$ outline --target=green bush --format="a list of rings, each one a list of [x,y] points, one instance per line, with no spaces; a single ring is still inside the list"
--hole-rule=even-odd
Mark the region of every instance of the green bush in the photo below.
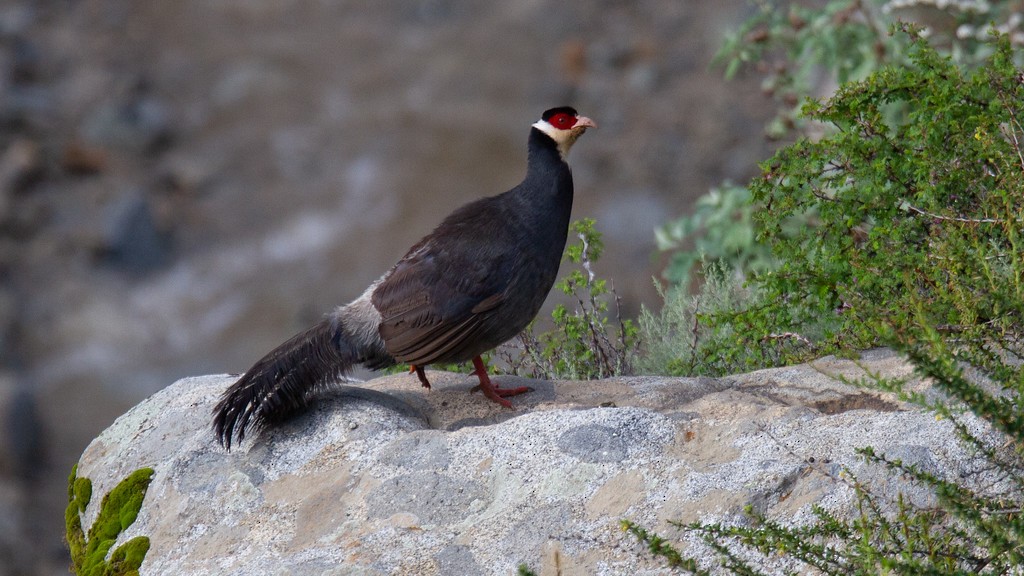
[[[835,319],[828,314],[812,327],[805,327],[804,333],[761,331],[762,337],[755,339],[748,338],[759,327],[751,326],[746,316],[737,312],[743,309],[756,309],[766,304],[763,290],[745,282],[741,275],[723,263],[704,264],[702,275],[704,280],[697,294],[692,294],[684,286],[672,286],[667,289],[655,284],[663,300],[663,307],[657,314],[644,307],[638,322],[640,340],[645,346],[636,361],[637,372],[678,376],[719,376],[807,360],[820,352],[810,339],[818,339]]]
[[[1004,43],[989,65],[969,76],[917,37],[912,47],[913,66],[883,69],[867,81],[847,84],[828,102],[809,102],[803,111],[809,118],[835,126],[835,132],[818,140],[803,139],[784,149],[763,166],[763,176],[751,184],[754,200],[764,207],[757,215],[761,240],[771,245],[781,264],[777,270],[757,276],[756,283],[774,304],[748,314],[764,324],[797,331],[824,315],[837,314],[841,321],[825,338],[831,347],[860,348],[887,342],[920,340],[925,326],[946,331],[1001,329],[1001,341],[1018,337],[1020,322],[1013,305],[1014,293],[1004,293],[1021,274],[1020,229],[1022,170],[1019,157],[1020,125],[1024,94],[1009,46]],[[817,214],[817,222],[792,235],[781,223],[809,212]],[[900,104],[910,105],[905,122],[887,121],[884,109]]]
[[[682,217],[656,229],[655,234],[656,245],[659,250],[670,253],[670,260],[663,274],[670,284],[690,288],[694,270],[704,264],[713,265],[718,269],[735,271],[740,275],[771,270],[777,265],[768,245],[756,241],[754,228],[752,222],[755,208],[749,189],[744,186],[724,185],[700,197],[695,203],[692,214]],[[801,225],[794,221],[792,228]]]
[[[904,353],[941,394],[925,396],[906,389],[900,381],[873,382],[952,421],[962,440],[977,450],[985,468],[959,479],[940,478],[864,447],[864,458],[935,492],[937,507],[929,509],[914,508],[900,497],[886,502],[853,478],[859,509],[849,518],[818,507],[814,523],[796,528],[751,512],[749,526],[694,523],[683,528],[700,536],[718,556],[701,560],[686,557],[665,540],[627,522],[626,528],[672,566],[694,573],[705,573],[714,564],[734,574],[763,574],[761,559],[783,554],[804,563],[803,569],[824,574],[1014,574],[1024,565],[1024,171],[1024,72],[1015,65],[1016,54],[1005,37],[992,44],[993,55],[973,72],[938,54],[913,27],[904,27],[909,64],[884,68],[862,81],[844,84],[830,100],[808,103],[802,110],[808,120],[831,127],[818,137],[802,139],[778,152],[751,187],[760,239],[771,247],[779,263],[775,270],[753,276],[748,288],[758,296],[741,311],[718,315],[716,319],[733,324],[731,335],[715,344],[723,355],[736,355],[764,343],[771,334],[804,335],[808,330],[826,328],[812,340],[818,350],[852,351],[881,343]],[[810,215],[794,234],[784,223]],[[970,422],[975,416],[988,425],[982,436]]]
[[[932,46],[953,58],[960,67],[971,68],[981,64],[992,51],[989,35],[993,29],[1012,35],[1018,45],[1024,43],[1024,34],[1020,34],[1019,3],[1012,0],[977,1],[973,0],[924,1],[864,0],[828,0],[824,2],[797,2],[790,0],[753,0],[754,12],[739,28],[728,35],[716,59],[730,78],[743,69],[755,68],[763,78],[762,89],[778,103],[778,114],[767,127],[767,134],[774,138],[789,138],[795,132],[807,132],[809,119],[799,114],[804,97],[831,91],[837,85],[861,80],[887,65],[904,66],[910,62],[910,42],[906,36],[889,34],[891,27],[900,22],[913,22],[927,27],[927,35]]]
[[[776,115],[766,128],[768,137],[788,142],[800,135],[818,137],[827,127],[799,113],[806,96],[831,92],[839,84],[861,80],[885,66],[905,66],[910,63],[911,43],[908,35],[889,33],[898,21],[927,22],[929,43],[964,69],[977,68],[994,50],[988,32],[998,29],[1017,45],[1024,45],[1019,3],[1012,0],[927,2],[904,0],[833,0],[811,3],[788,0],[754,0],[754,14],[737,30],[729,34],[716,60],[730,77],[742,70],[751,70],[763,77],[763,91],[777,102]],[[728,184],[714,189],[696,201],[693,213],[674,220],[655,230],[658,249],[669,254],[669,263],[663,275],[673,285],[693,287],[701,280],[693,275],[701,261],[725,265],[743,276],[772,269],[778,264],[767,245],[754,239],[753,214],[759,209],[747,187]],[[784,223],[789,229],[797,229],[817,217],[807,211]],[[907,107],[895,104],[882,110],[889,120],[899,120]],[[1024,56],[1016,52],[1017,64],[1022,64]]]

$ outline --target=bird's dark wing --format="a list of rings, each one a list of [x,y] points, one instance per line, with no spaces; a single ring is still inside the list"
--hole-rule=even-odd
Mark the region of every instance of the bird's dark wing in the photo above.
[[[494,240],[505,233],[502,226],[489,217],[487,204],[479,204],[467,212],[459,211],[411,249],[374,290],[371,301],[381,315],[380,334],[390,355],[400,362],[422,365],[438,362],[459,361],[480,353],[477,349],[482,341],[488,340],[483,333],[487,328],[489,315],[505,301],[516,260],[512,243]]]

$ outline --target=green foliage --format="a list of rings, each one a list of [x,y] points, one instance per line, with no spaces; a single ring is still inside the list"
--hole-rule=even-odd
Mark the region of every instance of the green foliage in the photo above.
[[[884,59],[900,52],[902,47],[897,43],[888,41],[885,24],[880,19],[874,2],[835,0],[811,7],[793,2],[763,1],[754,2],[757,8],[754,16],[728,37],[717,59],[726,66],[726,77],[732,77],[743,67],[753,62],[765,63],[764,91],[778,100],[781,105],[777,116],[767,128],[769,136],[779,138],[786,136],[799,124],[798,105],[803,96],[815,92],[823,68],[840,83],[861,78],[878,67]]]
[[[659,250],[672,253],[664,275],[670,283],[685,286],[689,285],[693,268],[701,262],[712,263],[721,268],[740,271],[744,273],[769,271],[775,267],[775,260],[768,246],[756,241],[754,228],[752,222],[755,208],[748,188],[741,186],[725,185],[709,192],[696,201],[692,214],[673,221],[655,230],[655,239]]]
[[[992,43],[992,57],[972,71],[939,54],[911,27],[906,27],[908,65],[884,68],[861,81],[844,84],[830,100],[806,104],[805,117],[833,128],[816,138],[798,140],[763,165],[764,176],[751,185],[760,239],[770,245],[780,265],[774,270],[754,276],[748,287],[756,297],[740,311],[715,316],[735,325],[736,340],[721,339],[720,354],[738,353],[761,344],[772,334],[802,334],[825,326],[813,342],[819,351],[850,351],[865,346],[888,345],[907,355],[919,375],[928,378],[941,395],[924,396],[899,381],[874,381],[874,385],[924,406],[952,422],[961,439],[976,451],[981,465],[958,478],[943,478],[864,448],[864,459],[935,493],[936,507],[920,509],[898,496],[886,501],[855,479],[833,479],[851,484],[859,507],[850,518],[817,507],[815,522],[794,528],[749,510],[746,525],[692,524],[683,528],[701,538],[717,555],[714,562],[730,574],[762,574],[763,560],[782,554],[801,562],[804,570],[829,574],[1015,574],[1024,563],[1024,178],[1024,72],[1013,63],[1019,58],[1005,38]],[[630,531],[672,565],[697,573],[712,562],[686,567],[669,557],[690,561],[665,542],[643,531]],[[784,224],[810,214],[794,234]]]
[[[798,332],[824,315],[842,311],[837,328],[824,339],[833,347],[861,348],[892,341],[915,342],[925,337],[924,327],[982,335],[992,328],[1001,342],[1019,337],[1020,315],[1014,304],[1014,284],[1022,275],[1021,243],[1022,169],[1019,157],[1020,125],[1017,119],[1024,110],[1024,92],[1005,43],[990,65],[969,77],[918,39],[912,47],[913,67],[885,69],[864,82],[846,84],[831,101],[807,104],[804,113],[816,120],[833,124],[838,130],[818,141],[802,140],[783,150],[763,166],[765,174],[751,185],[755,200],[766,207],[757,214],[761,237],[782,261],[779,270],[759,276],[756,283],[766,291],[766,300],[781,304],[750,312],[751,317]],[[810,210],[818,214],[818,222],[791,235],[779,223]],[[914,103],[904,124],[887,123],[881,110],[895,102]],[[801,306],[789,305],[798,297]]]
[[[142,468],[134,472],[103,497],[97,517],[87,535],[82,531],[81,518],[91,500],[92,486],[90,479],[77,477],[77,464],[69,475],[69,503],[66,510],[66,537],[72,561],[72,571],[79,576],[136,576],[150,546],[149,538],[142,536],[136,537],[124,543],[107,556],[120,534],[136,520],[154,471],[150,468]]]
[[[536,336],[532,324],[518,336],[519,349],[504,347],[498,354],[505,359],[512,373],[524,376],[546,378],[594,379],[630,373],[638,344],[637,338],[638,330],[634,323],[621,317],[619,310],[619,298],[606,282],[595,275],[593,265],[599,258],[603,250],[603,243],[592,219],[584,219],[570,224],[570,231],[579,239],[566,247],[564,259],[578,266],[556,283],[556,288],[573,300],[571,305],[558,304],[552,312],[553,329]],[[614,304],[614,319],[610,318],[608,297]]]
[[[697,574],[707,574],[707,572],[701,569],[695,559],[685,557],[665,539],[648,531],[642,527],[628,520],[624,520],[619,523],[622,529],[636,538],[646,546],[651,554],[664,559],[669,567],[685,570]]]
[[[698,293],[692,294],[682,286],[663,287],[656,285],[663,300],[663,307],[657,314],[644,307],[638,320],[640,339],[644,344],[643,353],[637,357],[636,366],[639,373],[677,376],[718,376],[808,360],[819,351],[806,336],[793,333],[776,333],[762,325],[751,324],[751,317],[736,312],[744,308],[758,308],[765,305],[762,291],[753,286],[745,286],[742,278],[721,263],[704,264],[702,275],[704,280]],[[803,332],[811,337],[821,335],[835,318],[827,315],[822,321]],[[763,334],[756,341],[745,334]]]
[[[962,67],[973,68],[981,64],[994,51],[988,33],[994,28],[1008,35],[1017,45],[1024,44],[1018,3],[1008,1],[897,2],[890,0],[832,0],[822,3],[802,3],[789,0],[754,0],[755,14],[728,37],[716,59],[730,77],[745,69],[752,69],[763,76],[763,90],[779,104],[776,116],[766,128],[769,138],[788,139],[800,134],[817,137],[824,128],[812,119],[799,114],[806,96],[831,91],[837,84],[860,80],[885,66],[907,66],[910,62],[911,44],[909,35],[890,33],[899,20],[927,23],[929,43]],[[671,255],[664,275],[671,283],[686,286],[694,285],[692,272],[699,260],[722,264],[745,276],[772,270],[778,264],[767,245],[755,238],[753,216],[760,208],[745,186],[723,185],[697,200],[693,213],[673,221],[656,230],[657,248]],[[817,217],[809,211],[796,214],[784,223],[784,230],[794,230]],[[888,121],[900,121],[907,107],[895,102],[880,111]]]
[[[909,42],[907,36],[890,34],[890,29],[899,22],[914,22],[927,27],[929,41],[939,50],[954,57],[959,65],[969,67],[977,66],[992,52],[988,33],[994,27],[1008,34],[1019,26],[1018,3],[1010,1],[895,2],[891,0],[832,0],[822,3],[795,2],[791,0],[754,0],[755,14],[728,36],[716,60],[725,67],[727,77],[732,77],[742,69],[753,66],[764,76],[763,89],[780,103],[778,115],[768,126],[769,137],[786,137],[795,129],[806,128],[806,120],[800,117],[800,107],[804,97],[831,89],[831,83],[842,84],[860,80],[887,65],[903,66],[909,63]]]

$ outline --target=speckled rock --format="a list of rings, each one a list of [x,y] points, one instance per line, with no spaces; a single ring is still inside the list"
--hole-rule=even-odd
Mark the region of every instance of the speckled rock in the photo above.
[[[148,534],[153,545],[142,567],[143,575],[382,574],[437,575],[512,574],[521,562],[544,574],[658,574],[669,573],[618,527],[624,517],[676,537],[670,521],[739,519],[746,504],[789,522],[805,521],[814,502],[840,512],[851,503],[850,488],[830,477],[846,466],[859,474],[870,474],[853,449],[866,445],[916,459],[938,475],[956,475],[971,462],[954,441],[950,425],[885,396],[843,384],[830,375],[859,378],[866,369],[888,376],[908,376],[912,370],[896,355],[879,350],[855,362],[826,358],[809,365],[763,371],[721,379],[636,377],[590,382],[544,382],[502,377],[504,385],[531,385],[535,391],[515,399],[515,410],[504,409],[467,390],[474,384],[469,376],[432,372],[433,390],[419,388],[414,375],[395,375],[332,391],[308,413],[227,453],[214,442],[209,416],[217,397],[234,379],[225,375],[182,379],[130,410],[89,445],[82,457],[78,473],[94,480],[94,494],[103,494],[137,467],[152,466],[157,470],[139,518],[121,538]],[[97,514],[95,506],[86,511],[85,525]]]

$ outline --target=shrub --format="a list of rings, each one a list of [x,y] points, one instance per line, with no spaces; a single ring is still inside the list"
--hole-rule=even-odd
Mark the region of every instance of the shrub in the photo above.
[[[1017,46],[1024,45],[1024,30],[1018,2],[1007,0],[990,1],[846,0],[806,3],[785,0],[755,0],[753,15],[739,29],[729,34],[716,59],[730,77],[742,70],[752,70],[763,77],[763,91],[777,103],[776,117],[765,127],[768,137],[788,142],[798,135],[817,136],[825,129],[821,124],[799,113],[805,97],[829,93],[839,84],[861,80],[885,66],[905,66],[910,63],[911,43],[907,34],[890,34],[890,28],[902,18],[930,23],[926,33],[931,44],[962,68],[974,69],[994,50],[988,34],[997,29]],[[778,264],[767,245],[754,239],[753,214],[759,209],[746,186],[724,185],[698,199],[692,214],[673,220],[656,230],[657,247],[670,255],[664,275],[673,285],[695,286],[693,272],[701,260],[727,265],[743,276],[772,269]],[[815,214],[807,212],[784,224],[794,230],[815,219]],[[907,110],[905,106],[893,105],[881,110],[894,121]],[[1019,65],[1024,57],[1016,53]]]
[[[741,275],[722,263],[704,264],[702,275],[704,281],[697,293],[692,295],[684,286],[671,286],[667,289],[655,284],[663,300],[662,308],[657,314],[644,307],[639,318],[639,338],[645,345],[636,362],[638,372],[676,376],[719,376],[772,366],[804,361],[819,351],[809,338],[818,338],[836,319],[827,315],[812,327],[805,327],[802,334],[790,332],[765,332],[760,338],[752,339],[745,335],[757,330],[739,310],[764,306],[764,292],[758,287],[745,283]]]
[[[768,325],[795,330],[839,310],[840,324],[825,338],[832,347],[859,348],[896,340],[908,343],[922,339],[926,327],[947,333],[999,329],[1001,343],[1019,338],[1020,317],[1013,304],[1013,284],[1022,274],[1020,219],[1024,181],[1020,147],[1024,137],[1019,120],[1024,110],[1024,90],[1006,42],[988,65],[969,77],[913,33],[912,67],[883,69],[867,81],[847,84],[829,102],[809,102],[803,111],[809,118],[835,126],[835,132],[816,141],[804,139],[784,149],[763,166],[763,176],[752,183],[753,198],[764,207],[757,216],[761,239],[771,245],[781,264],[777,270],[756,277],[772,305],[750,313]],[[809,212],[817,214],[817,222],[792,235],[781,223]],[[896,104],[912,104],[904,122],[886,121],[885,109]]]
[[[975,448],[986,468],[961,479],[940,478],[864,447],[860,452],[867,459],[934,491],[938,505],[932,509],[915,508],[899,497],[885,502],[853,478],[859,509],[849,518],[818,507],[813,524],[795,528],[750,512],[751,526],[694,523],[684,528],[701,536],[717,555],[714,560],[729,573],[761,574],[761,566],[748,558],[784,554],[803,563],[807,570],[828,574],[924,573],[931,574],[1014,574],[1024,562],[1024,227],[1024,72],[1014,65],[1016,55],[1005,37],[993,43],[994,55],[972,74],[935,51],[913,27],[905,27],[910,65],[884,68],[863,81],[844,84],[830,100],[805,104],[806,118],[833,127],[819,138],[798,140],[762,166],[764,175],[751,185],[761,239],[770,245],[779,262],[777,270],[754,276],[751,285],[761,299],[727,320],[743,324],[736,340],[723,340],[723,348],[747,349],[774,332],[798,334],[829,316],[837,319],[816,342],[819,348],[849,351],[882,343],[908,355],[919,375],[930,378],[940,395],[923,396],[894,381],[873,382],[952,420],[962,440]],[[627,522],[626,528],[672,566],[703,574],[709,563],[686,557],[661,538]],[[784,230],[784,222],[812,213],[816,216],[794,234]],[[987,426],[968,425],[975,416]]]

